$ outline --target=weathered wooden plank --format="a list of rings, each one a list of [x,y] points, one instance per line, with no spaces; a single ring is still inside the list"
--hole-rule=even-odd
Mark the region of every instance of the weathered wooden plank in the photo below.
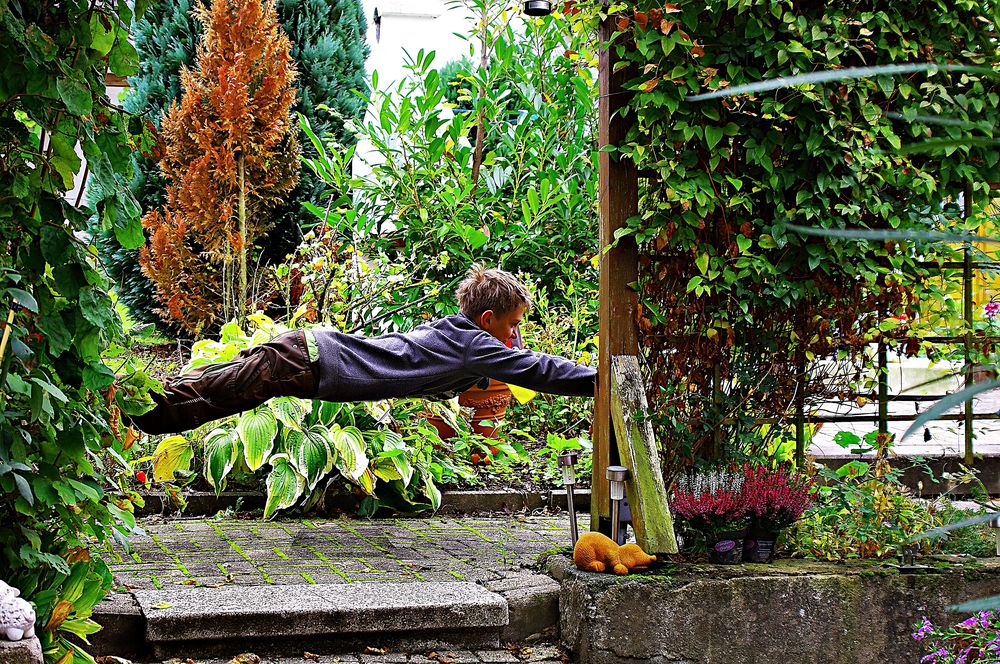
[[[612,358],[612,383],[611,406],[620,460],[630,471],[626,489],[632,516],[632,524],[638,544],[648,553],[677,553],[678,549],[668,505],[667,494],[649,414],[644,385],[636,356],[617,355]]]
[[[610,403],[610,359],[613,354],[634,354],[638,352],[638,332],[636,323],[637,293],[627,285],[637,280],[638,254],[636,245],[631,236],[622,238],[615,247],[605,252],[614,242],[614,232],[638,211],[638,176],[634,164],[602,150],[599,155],[599,210],[601,251],[599,285],[599,352],[598,387],[594,407],[592,499],[591,504],[591,530],[610,533],[609,489],[605,476],[606,466],[618,463],[613,437]],[[632,120],[617,114],[631,95],[622,85],[632,74],[630,69],[614,72],[615,52],[606,45],[614,31],[613,17],[609,17],[600,25],[600,39],[603,45],[599,62],[599,146],[616,145],[623,142]]]

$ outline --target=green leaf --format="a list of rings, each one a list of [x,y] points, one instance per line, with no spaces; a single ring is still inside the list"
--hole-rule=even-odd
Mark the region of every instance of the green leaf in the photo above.
[[[292,506],[305,490],[306,483],[304,478],[295,471],[287,454],[281,453],[271,457],[270,462],[272,469],[266,481],[267,489],[267,497],[263,517],[267,519],[274,515],[278,510]]]
[[[91,41],[90,48],[99,53],[102,57],[108,55],[115,41],[115,33],[113,29],[106,28],[104,24],[102,13],[96,11],[91,14],[90,25]]]
[[[68,78],[61,78],[56,80],[56,87],[60,97],[69,113],[78,116],[90,116],[93,110],[93,100],[91,91],[89,87],[79,80]]]
[[[240,416],[237,426],[237,433],[243,445],[244,457],[250,470],[255,471],[261,467],[272,451],[277,433],[277,421],[272,410],[266,407],[261,407],[254,410],[245,412]]]
[[[71,633],[80,638],[86,643],[90,644],[86,637],[99,631],[102,629],[101,625],[88,618],[76,618],[64,620],[59,626],[59,630]]]
[[[230,429],[216,428],[205,437],[205,462],[204,475],[218,495],[225,487],[226,477],[235,465],[239,457],[240,447],[239,437]]]
[[[293,397],[280,397],[272,399],[268,402],[267,406],[276,418],[279,421],[286,427],[292,429],[301,431],[303,422],[311,410],[311,402]]]
[[[17,304],[33,313],[38,313],[38,305],[33,295],[25,290],[17,288],[7,288],[6,292]]]
[[[433,510],[436,511],[440,508],[442,497],[441,491],[435,484],[433,477],[430,473],[424,473],[422,477],[425,484],[424,491],[425,494],[430,501]]]
[[[326,473],[332,462],[331,457],[332,453],[327,441],[330,432],[320,424],[302,432],[288,432],[296,436],[289,436],[289,451],[292,462],[296,469],[306,480],[306,484],[310,491],[313,490]]]
[[[119,76],[127,77],[132,76],[138,73],[138,53],[127,38],[118,38],[110,52],[109,61],[111,72]]]
[[[361,431],[354,427],[347,427],[332,433],[331,441],[337,454],[336,466],[344,475],[353,481],[357,481],[368,467],[368,461],[364,439]]]
[[[29,484],[25,478],[18,474],[12,474],[18,491],[23,498],[32,506],[34,505],[34,498]]]
[[[704,128],[708,149],[713,149],[724,136],[724,128],[710,125],[706,125]]]
[[[31,377],[31,382],[35,383],[51,396],[62,403],[67,403],[69,400],[65,393],[56,386],[49,382],[39,377]]]

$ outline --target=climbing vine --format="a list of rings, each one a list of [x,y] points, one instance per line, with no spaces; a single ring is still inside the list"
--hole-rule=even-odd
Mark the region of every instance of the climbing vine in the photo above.
[[[127,469],[126,453],[135,438],[121,423],[121,411],[140,412],[149,406],[147,378],[125,362],[115,362],[113,370],[102,360],[124,346],[121,324],[113,309],[91,239],[81,232],[90,217],[102,228],[112,229],[124,245],[136,247],[143,240],[138,204],[127,189],[131,152],[154,150],[154,137],[143,119],[124,114],[106,94],[105,77],[110,73],[125,77],[136,71],[136,52],[127,39],[134,15],[128,3],[103,0],[69,0],[58,3],[3,3],[0,7],[0,52],[4,53],[0,92],[0,320],[4,323],[0,356],[0,578],[20,588],[24,597],[35,604],[43,648],[49,662],[93,661],[65,636],[85,638],[100,628],[90,620],[91,609],[109,589],[112,580],[106,565],[90,552],[134,524],[130,495],[115,486]],[[88,171],[91,207],[81,206],[82,195],[68,196],[83,171]],[[134,7],[140,14],[145,3],[140,0]]]
[[[980,218],[963,219],[959,203],[965,190],[981,201],[998,177],[999,150],[994,135],[1000,104],[996,47],[997,10],[990,2],[907,0],[899,3],[720,0],[692,3],[645,0],[612,4],[604,10],[617,28],[612,40],[619,70],[627,67],[631,96],[624,113],[632,126],[617,152],[637,165],[640,176],[639,212],[619,234],[633,236],[640,248],[640,328],[653,379],[652,396],[673,466],[732,443],[745,450],[781,430],[761,418],[786,418],[796,398],[800,375],[809,375],[805,390],[809,399],[848,395],[857,388],[870,342],[891,338],[911,354],[920,351],[929,305],[944,296],[944,287],[929,264],[955,258],[957,246],[925,241],[926,232],[975,229]],[[841,70],[838,78],[785,86],[774,79]],[[846,229],[885,231],[862,241],[829,233]]]

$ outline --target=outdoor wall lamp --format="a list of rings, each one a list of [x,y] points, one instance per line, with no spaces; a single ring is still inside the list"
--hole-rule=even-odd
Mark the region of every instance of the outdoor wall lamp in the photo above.
[[[608,466],[606,472],[606,477],[609,482],[612,514],[611,517],[611,523],[612,533],[611,538],[614,542],[618,542],[619,529],[620,509],[621,503],[625,497],[625,481],[628,476],[628,469],[622,466]]]
[[[558,455],[558,464],[562,472],[562,481],[566,488],[567,496],[567,506],[570,519],[570,527],[573,546],[575,547],[578,539],[578,532],[577,521],[574,502],[574,487],[576,483],[575,469],[575,465],[578,459],[578,452],[574,450],[566,450]]]
[[[530,16],[548,16],[551,12],[551,0],[524,0],[523,5],[524,13]]]

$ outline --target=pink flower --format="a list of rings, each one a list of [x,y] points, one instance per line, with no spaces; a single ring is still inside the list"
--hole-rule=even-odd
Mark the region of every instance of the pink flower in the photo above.
[[[990,301],[984,305],[984,314],[985,318],[992,320],[1000,313],[1000,302]]]

